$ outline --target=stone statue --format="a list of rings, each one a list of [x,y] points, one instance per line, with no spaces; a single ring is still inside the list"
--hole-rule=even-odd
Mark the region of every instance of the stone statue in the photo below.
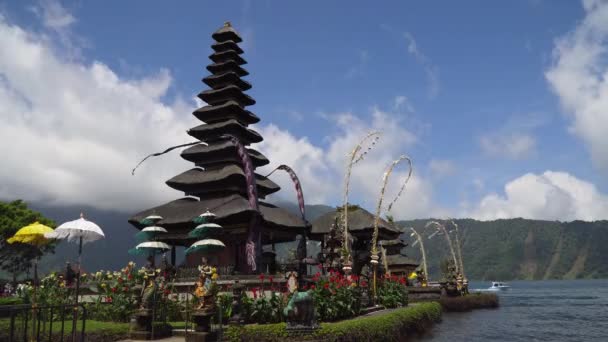
[[[207,264],[207,259],[203,257],[202,260],[203,264],[199,266],[200,273],[196,288],[194,294],[199,300],[199,304],[196,308],[196,310],[210,310],[214,309],[215,305],[215,298],[216,286],[215,281],[218,277],[216,268],[211,266]]]
[[[294,271],[290,271],[292,272],[288,272],[285,276],[287,279],[287,286],[289,293],[295,293],[298,289],[298,273]]]
[[[295,292],[292,296],[288,304],[283,313],[286,317],[287,325],[287,330],[313,330],[318,328],[318,325],[315,319],[315,315],[313,298],[310,292],[306,291],[307,292]]]
[[[143,290],[140,308],[142,310],[150,310],[152,306],[152,304],[155,294],[157,291],[157,285],[155,280],[152,276],[148,278],[148,282],[146,285]]]

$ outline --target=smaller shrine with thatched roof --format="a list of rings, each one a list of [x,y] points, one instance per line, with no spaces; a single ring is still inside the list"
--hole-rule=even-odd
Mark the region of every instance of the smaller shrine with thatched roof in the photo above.
[[[412,273],[419,266],[418,262],[406,256],[403,250],[408,244],[404,241],[400,239],[396,239],[392,240],[386,240],[379,242],[383,250],[382,257],[386,260],[382,262],[387,266],[387,274],[399,276],[406,276]]]

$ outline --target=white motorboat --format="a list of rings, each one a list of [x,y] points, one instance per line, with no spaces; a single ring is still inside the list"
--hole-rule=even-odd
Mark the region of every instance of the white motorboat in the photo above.
[[[505,291],[511,288],[510,287],[510,286],[505,283],[501,282],[492,282],[491,288],[490,286],[488,289],[488,291]]]

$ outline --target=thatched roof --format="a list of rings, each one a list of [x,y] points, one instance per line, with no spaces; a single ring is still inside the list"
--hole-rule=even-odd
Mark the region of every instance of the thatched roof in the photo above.
[[[225,62],[231,60],[238,64],[238,65],[242,65],[247,63],[236,51],[232,50],[225,50],[227,51],[215,52],[208,57],[215,63],[220,63]]]
[[[394,255],[388,255],[386,256],[387,264],[390,266],[408,265],[417,267],[419,264],[419,262],[408,257],[398,254]]]
[[[362,208],[354,208],[348,210],[349,233],[359,238],[371,238],[373,231],[375,215]],[[324,234],[328,234],[331,227],[334,224],[336,215],[341,215],[341,212],[334,210],[323,215],[317,218],[312,224],[311,234],[313,235],[313,238],[318,238]],[[387,221],[380,219],[378,240],[389,240],[397,238],[400,234],[399,231],[392,227]]]
[[[250,217],[254,212],[251,208],[247,199],[241,195],[235,194],[227,196],[202,200],[188,197],[172,201],[162,205],[140,212],[129,219],[130,223],[139,229],[145,228],[138,222],[149,215],[153,214],[162,215],[163,219],[156,224],[170,231],[192,229],[195,225],[192,220],[207,210],[211,211],[216,215],[215,222],[225,227],[236,225],[248,226]],[[268,203],[258,202],[263,221],[262,223],[267,229],[290,230],[305,230],[308,224],[299,216]]]
[[[246,81],[241,79],[235,72],[228,72],[217,75],[210,75],[202,79],[202,81],[213,89],[217,89],[225,87],[229,85],[236,85],[240,90],[245,91],[252,87],[250,83]]]
[[[218,42],[231,41],[238,43],[242,42],[242,40],[240,36],[237,31],[233,28],[229,22],[228,22],[226,23],[225,23],[223,27],[222,27],[212,34],[212,38]]]
[[[202,194],[209,192],[228,188],[232,186],[243,189],[243,193],[247,189],[246,178],[244,172],[238,165],[232,164],[228,164],[218,168],[204,170],[199,168],[194,168],[184,172],[170,179],[165,183],[170,187],[184,192],[191,195]],[[258,193],[261,197],[279,191],[280,187],[271,180],[261,175],[255,174]]]
[[[384,247],[393,247],[398,248],[396,247],[402,248],[407,246],[408,245],[404,240],[400,239],[395,239],[393,240],[385,240],[380,242],[380,244]]]
[[[219,52],[227,51],[231,50],[237,53],[238,54],[242,54],[244,51],[238,46],[237,42],[230,40],[226,40],[228,41],[217,42],[219,43],[214,44],[211,46],[214,51]]]
[[[230,100],[234,100],[242,106],[247,106],[255,104],[257,102],[255,100],[243,92],[238,86],[234,85],[229,85],[222,88],[206,90],[202,92],[197,95],[200,99],[204,101],[210,105],[218,105]]]
[[[232,72],[237,74],[238,76],[243,77],[249,75],[249,72],[240,66],[239,64],[232,60],[229,60],[224,62],[218,63],[214,63],[207,66],[207,70],[214,74],[220,74],[228,72]]]
[[[232,100],[220,105],[210,106],[206,106],[199,108],[193,112],[193,115],[205,123],[210,124],[231,119],[236,120],[244,125],[253,124],[259,122],[260,120],[255,114],[243,108],[235,101]]]
[[[181,157],[189,161],[196,163],[197,166],[203,166],[221,163],[231,162],[241,165],[241,160],[237,153],[236,147],[232,141],[228,140],[223,140],[225,141],[214,142],[207,145],[200,144],[194,145],[182,151]],[[253,149],[246,149],[255,168],[258,167],[269,164],[269,160],[261,153]]]
[[[188,130],[188,134],[202,141],[210,142],[211,141],[221,139],[223,135],[230,134],[238,138],[243,145],[247,145],[263,141],[262,136],[253,130],[247,128],[237,121],[233,119],[211,124],[206,124],[200,125]]]

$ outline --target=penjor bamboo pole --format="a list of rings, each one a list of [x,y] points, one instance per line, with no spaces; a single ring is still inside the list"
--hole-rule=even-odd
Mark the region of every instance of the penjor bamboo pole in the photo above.
[[[423,240],[419,233],[412,227],[410,227],[410,229],[416,237],[419,245],[420,245],[421,254],[422,256],[423,270],[424,274],[427,279],[427,283],[428,281],[428,274],[426,258],[426,254],[423,242]]]
[[[460,269],[457,257],[453,247],[452,240],[451,240],[447,231],[444,225],[436,221],[432,221],[428,223],[427,222],[426,226],[434,225],[438,227],[439,230],[445,235],[446,239],[448,245],[454,262],[454,266],[455,266],[457,272],[460,272],[459,268]]]
[[[456,249],[459,260],[459,264],[460,272],[464,280],[465,276],[462,254],[461,248],[462,250],[462,243],[460,239],[460,235],[458,225],[452,220],[450,220],[450,223],[455,227],[456,237]]]
[[[376,131],[372,131],[365,136],[348,155],[349,159],[349,162],[345,176],[344,184],[342,220],[343,222],[343,248],[346,255],[344,261],[348,263],[351,258],[348,235],[348,197],[350,186],[350,179],[353,166],[357,163],[364,159],[365,155],[373,148],[380,136],[380,132]],[[359,153],[363,148],[363,144],[371,138],[373,138],[373,141],[366,151]]]
[[[410,171],[408,176],[398,195],[391,204],[392,205],[403,191],[405,184],[409,181],[411,174],[411,169],[412,163],[410,158],[404,155],[402,155],[391,163],[383,176],[382,185],[376,211],[374,222],[374,229],[372,237],[371,250],[371,262],[373,269],[373,291],[374,303],[377,299],[377,275],[378,255],[379,253],[377,243],[380,217],[382,209],[382,204],[384,197],[388,180],[396,165],[397,165],[404,160],[408,161],[410,167]]]

